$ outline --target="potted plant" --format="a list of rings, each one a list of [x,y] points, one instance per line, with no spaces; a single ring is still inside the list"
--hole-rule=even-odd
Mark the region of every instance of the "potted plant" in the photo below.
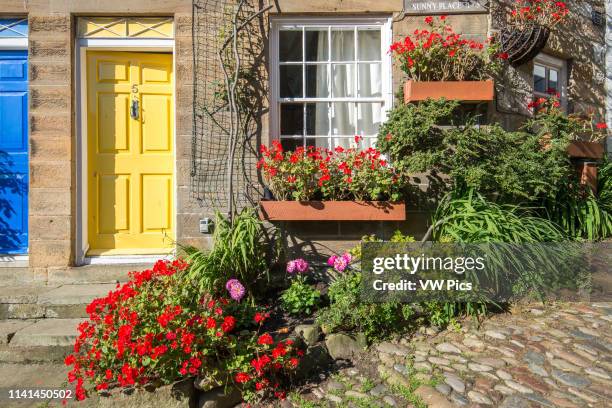
[[[491,101],[494,97],[493,75],[501,69],[505,54],[499,52],[499,46],[492,38],[484,42],[464,38],[461,34],[455,33],[451,26],[445,24],[446,16],[435,17],[425,17],[425,22],[429,28],[421,30],[415,30],[414,34],[392,44],[390,50],[408,77],[404,90],[405,103],[424,100],[430,98],[434,99],[445,98],[449,100],[478,101]]]
[[[279,141],[273,141],[271,147],[261,146],[262,159],[257,163],[275,200],[261,200],[260,205],[260,218],[272,221],[398,221],[405,220],[405,204],[398,201],[400,184],[396,173],[376,149],[370,148],[363,150],[353,147],[349,148],[337,147],[333,150],[310,146],[306,148],[300,147],[293,151],[284,151]],[[361,136],[355,136],[356,145],[361,142]]]
[[[510,20],[501,33],[502,51],[507,54],[509,62],[514,66],[519,66],[531,60],[545,47],[552,28],[566,20],[569,14],[569,10],[565,2],[553,0],[517,0],[510,15]]]

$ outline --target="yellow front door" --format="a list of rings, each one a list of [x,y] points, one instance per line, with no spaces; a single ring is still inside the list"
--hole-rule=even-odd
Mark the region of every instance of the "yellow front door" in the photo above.
[[[171,252],[174,241],[173,176],[174,163],[173,144],[173,72],[172,55],[163,53],[117,52],[87,52],[88,202],[88,238],[90,255],[112,254],[158,254]]]

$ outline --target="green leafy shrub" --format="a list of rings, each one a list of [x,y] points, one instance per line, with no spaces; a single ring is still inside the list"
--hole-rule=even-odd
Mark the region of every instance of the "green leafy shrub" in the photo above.
[[[328,331],[333,332],[343,331],[348,332],[363,332],[369,342],[387,337],[394,333],[403,331],[407,326],[413,313],[410,306],[394,302],[378,303],[363,303],[359,298],[361,279],[361,273],[348,273],[338,279],[330,285],[328,293],[330,306],[320,311],[316,321]]]
[[[377,147],[388,156],[398,172],[407,174],[411,173],[428,171],[436,168],[444,153],[444,130],[439,127],[442,123],[450,121],[454,112],[459,105],[455,101],[435,100],[430,99],[417,104],[398,104],[389,114],[387,121],[381,126],[377,142]]]
[[[184,275],[188,265],[180,260],[174,262],[160,261],[150,270],[132,273],[129,281],[105,297],[94,300],[87,308],[89,319],[79,325],[73,353],[66,358],[65,363],[72,368],[68,375],[69,383],[76,383],[76,398],[81,401],[90,393],[115,387],[128,388],[166,384],[191,376],[202,376],[213,386],[228,384],[242,389],[245,400],[253,401],[268,396],[282,396],[281,391],[276,384],[287,384],[289,375],[297,367],[301,353],[291,341],[275,342],[271,335],[260,330],[266,316],[247,302],[235,302],[224,297],[215,297],[200,294]]]
[[[219,213],[217,213],[213,239],[214,243],[211,251],[205,252],[193,247],[183,247],[189,267],[188,278],[203,292],[215,294],[224,293],[224,284],[231,278],[238,278],[248,289],[252,289],[256,282],[268,274],[268,253],[266,241],[266,229],[253,209],[247,207],[231,223]],[[247,291],[252,295],[253,291]]]
[[[462,191],[472,189],[496,201],[514,203],[536,201],[544,197],[553,197],[560,187],[568,182],[572,169],[566,151],[569,141],[566,137],[555,137],[544,142],[540,135],[523,131],[507,132],[498,125],[482,126],[483,127],[468,126],[464,128],[453,128],[446,133],[444,140],[445,151],[437,169],[451,178],[454,190]]]
[[[285,290],[281,297],[282,306],[284,310],[293,315],[302,316],[308,316],[312,314],[320,303],[321,297],[321,293],[310,285],[306,283],[303,279],[295,279],[287,290]]]

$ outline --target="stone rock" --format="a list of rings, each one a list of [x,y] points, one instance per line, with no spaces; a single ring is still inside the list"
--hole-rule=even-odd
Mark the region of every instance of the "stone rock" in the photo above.
[[[461,350],[457,347],[449,343],[440,343],[442,344],[438,344],[435,348],[439,351],[443,353],[450,353],[461,354]]]
[[[447,359],[439,357],[429,357],[428,361],[431,363],[436,365],[449,366],[451,362]]]
[[[326,336],[325,343],[330,356],[335,360],[338,359],[349,359],[358,354],[364,349],[363,343],[358,339],[342,333],[334,333]]]
[[[512,378],[511,374],[503,370],[500,369],[496,371],[497,376],[503,380],[511,380]]]
[[[385,364],[391,366],[392,366],[395,364],[395,360],[394,356],[391,355],[386,353],[380,352],[378,353],[379,357],[379,360]]]
[[[540,353],[531,350],[526,352],[523,358],[527,363],[530,363],[539,365],[543,365],[545,361],[545,356]]]
[[[514,381],[510,380],[506,380],[505,383],[506,386],[520,393],[525,394],[531,393],[534,391],[533,390]]]
[[[377,397],[381,395],[382,395],[388,391],[387,387],[383,384],[377,384],[369,393],[373,396]]]
[[[501,368],[505,366],[507,364],[503,361],[505,360],[491,358],[489,357],[479,357],[473,359],[473,362],[483,365],[496,368]]]
[[[345,396],[351,398],[363,399],[367,399],[368,397],[368,395],[364,393],[352,390],[349,390],[345,392]]]
[[[394,355],[403,356],[407,355],[409,351],[405,346],[399,344],[395,344],[388,342],[382,342],[376,346],[377,350],[381,352]]]
[[[557,354],[557,356],[573,364],[582,367],[588,367],[592,364],[588,361],[581,357],[573,353],[570,353],[563,350],[558,350],[556,354]]]
[[[539,406],[549,408],[556,408],[556,406],[551,402],[537,393],[533,393],[531,394],[526,394],[525,393],[524,398],[530,401],[536,402]]]
[[[462,395],[457,393],[453,392],[450,397],[451,401],[457,405],[458,406],[464,406],[468,404],[469,404],[469,400]]]
[[[601,369],[592,367],[588,367],[590,368],[585,368],[585,372],[590,375],[596,377],[606,380],[610,380],[610,375],[608,375],[608,373]]]
[[[343,400],[338,396],[331,394],[326,394],[325,397],[328,400],[335,403],[340,404],[341,404]]]
[[[493,403],[490,399],[481,393],[476,391],[471,390],[473,391],[469,391],[467,395],[469,399],[473,402],[480,404],[488,405],[492,405]]]
[[[578,373],[582,370],[580,368],[570,363],[565,360],[559,359],[554,359],[549,363],[555,368],[565,371],[571,371],[577,373]]]
[[[480,350],[484,349],[485,344],[481,341],[476,339],[470,338],[465,338],[462,343],[467,347],[475,349]]]
[[[390,396],[386,396],[383,398],[383,402],[392,407],[398,406],[395,400]]]
[[[421,398],[421,399],[427,406],[439,408],[452,408],[453,405],[440,393],[430,386],[424,385],[420,385],[414,392],[415,395]]]
[[[198,408],[227,408],[232,407],[241,402],[242,399],[240,391],[234,387],[219,387],[201,394],[199,395]],[[165,406],[164,404],[160,403],[153,405],[156,406]]]
[[[449,373],[444,373],[445,381],[445,383],[449,385],[452,389],[461,394],[465,393],[465,384],[460,378],[453,374]]]
[[[440,384],[436,385],[435,389],[442,394],[448,396],[451,392],[451,387],[446,384]]]
[[[515,394],[516,391],[504,385],[500,384],[494,386],[494,390],[499,392],[504,395],[510,395]]]
[[[393,367],[396,371],[403,375],[408,375],[408,368],[404,365],[399,364],[395,364]]]
[[[521,396],[515,394],[509,396],[504,399],[499,407],[500,408],[529,408],[530,406],[529,401],[528,401]]]
[[[310,346],[315,344],[319,339],[321,332],[319,326],[315,324],[309,325],[303,324],[305,325],[299,325],[295,327],[295,332],[303,338],[305,343]]]
[[[129,408],[148,407],[189,408],[197,405],[197,397],[192,378],[170,385],[164,386],[154,389],[137,389],[130,393],[119,392],[118,390],[114,390],[109,397],[99,397],[96,401],[95,407],[108,408]],[[240,395],[238,392],[238,399],[234,401],[232,405],[224,405],[223,407],[230,407],[241,401]],[[213,406],[217,408],[222,406]]]
[[[494,369],[490,366],[474,363],[468,363],[468,368],[473,371],[480,372],[486,372],[491,371]]]
[[[553,368],[552,373],[552,377],[563,384],[571,387],[582,388],[587,386],[591,384],[591,381],[579,375],[560,371]]]
[[[492,330],[489,330],[485,331],[485,336],[495,339],[501,340],[505,340],[506,339],[506,335],[498,331]]]
[[[345,389],[345,385],[337,381],[332,380],[328,382],[327,386],[327,390],[330,391],[344,391]]]
[[[533,373],[540,376],[545,377],[549,376],[548,375],[548,372],[540,365],[530,363],[528,366],[529,370]]]

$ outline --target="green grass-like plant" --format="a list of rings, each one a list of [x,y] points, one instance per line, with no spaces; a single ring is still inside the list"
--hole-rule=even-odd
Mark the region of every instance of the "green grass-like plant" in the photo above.
[[[234,218],[233,223],[219,213],[216,214],[216,222],[213,237],[214,242],[212,249],[208,252],[192,247],[183,247],[189,267],[188,276],[203,292],[214,294],[225,293],[225,284],[229,278],[237,278],[248,289],[252,289],[256,282],[268,273],[266,234],[265,228],[253,209],[247,208]],[[253,292],[250,290],[248,292],[251,297]]]

